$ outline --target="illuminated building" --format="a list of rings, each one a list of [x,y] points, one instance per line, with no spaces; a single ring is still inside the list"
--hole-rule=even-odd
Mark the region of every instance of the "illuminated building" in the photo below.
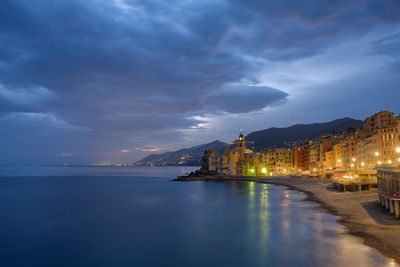
[[[273,173],[275,175],[286,175],[290,173],[292,173],[294,167],[293,162],[293,151],[289,149],[280,148],[276,148],[276,149],[266,152],[265,151],[262,155],[262,161],[265,165],[269,173]]]
[[[381,111],[371,116],[366,118],[364,121],[364,129],[374,133],[378,131],[378,129],[384,128],[390,125],[394,125],[395,124],[394,113],[387,111]]]
[[[308,144],[304,144],[299,146],[297,145],[294,146],[293,154],[294,160],[294,173],[299,174],[308,172],[309,166],[309,157],[310,147]]]

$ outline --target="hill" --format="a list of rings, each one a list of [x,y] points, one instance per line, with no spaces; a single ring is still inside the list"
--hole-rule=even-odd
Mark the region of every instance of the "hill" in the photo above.
[[[146,157],[135,163],[135,165],[169,166],[177,166],[181,165],[188,166],[201,166],[201,158],[203,151],[209,149],[213,148],[218,149],[221,151],[224,149],[227,144],[217,140],[210,143],[200,145],[189,148],[182,149],[172,152],[168,152],[161,154],[152,154]]]
[[[252,149],[257,152],[263,151],[267,147],[282,146],[286,143],[291,142],[298,140],[302,140],[314,138],[326,134],[330,134],[336,131],[345,131],[349,128],[354,128],[358,129],[364,126],[362,120],[357,120],[350,118],[343,118],[341,119],[337,119],[329,122],[323,123],[303,124],[299,124],[284,128],[277,128],[275,127],[264,130],[256,131],[251,133],[246,136],[246,140],[254,142]]]
[[[260,152],[272,147],[281,147],[290,142],[314,138],[318,137],[325,134],[330,134],[336,131],[345,131],[349,128],[354,128],[358,129],[362,127],[364,123],[360,120],[356,120],[351,118],[343,118],[324,123],[299,124],[283,128],[277,128],[275,127],[250,133],[245,137],[247,141],[252,141],[255,143],[249,146],[249,147],[256,152]],[[187,166],[201,166],[202,151],[213,148],[223,151],[226,145],[227,144],[217,140],[210,143],[200,145],[190,148],[182,149],[177,151],[160,154],[152,154],[135,163],[135,165],[172,166],[186,165]],[[233,145],[230,146],[232,149]]]

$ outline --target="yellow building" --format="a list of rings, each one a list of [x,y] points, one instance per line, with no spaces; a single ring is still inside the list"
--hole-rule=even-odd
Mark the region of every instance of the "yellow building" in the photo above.
[[[355,132],[348,135],[341,141],[342,153],[342,159],[343,167],[349,169],[354,169],[357,163],[357,142],[358,134],[359,133]]]
[[[378,134],[374,134],[365,139],[365,146],[364,150],[366,155],[362,158],[365,160],[361,162],[361,164],[365,161],[365,164],[366,168],[372,168],[376,166],[381,159],[380,160],[379,140],[379,136]]]
[[[337,169],[339,169],[343,167],[343,156],[342,145],[340,142],[334,145],[333,144],[334,158],[334,162],[333,166]]]
[[[335,151],[333,150],[328,150],[330,151],[323,152],[322,155],[322,167],[324,171],[331,170],[334,168],[335,168]]]
[[[397,143],[395,140],[396,130],[396,126],[394,123],[393,125],[378,129],[378,133],[379,139],[378,143],[380,156],[380,161],[384,164],[390,164],[394,163],[397,159],[398,157],[395,144]]]
[[[260,162],[260,159],[258,154],[247,154],[247,152],[244,156],[244,159],[239,161],[237,165],[237,175],[242,176],[261,176],[266,175],[266,172],[265,165]]]
[[[293,172],[293,151],[289,149],[279,148],[278,148],[271,151],[265,152],[262,155],[262,161],[266,167],[267,169],[268,174],[279,175],[286,175]]]
[[[220,160],[220,167],[217,172],[218,174],[234,176],[255,176],[266,175],[262,172],[266,173],[266,169],[263,166],[259,159],[259,155],[252,152],[252,150],[246,149],[246,141],[243,135],[244,134],[240,134],[238,140],[235,141],[238,147],[230,151],[228,146],[225,147],[225,151]],[[208,162],[213,162],[215,161],[212,157]]]
[[[310,147],[309,158],[310,156],[309,163],[309,170],[314,173],[318,173],[319,171],[322,167],[320,163],[320,142],[313,142],[311,146]]]

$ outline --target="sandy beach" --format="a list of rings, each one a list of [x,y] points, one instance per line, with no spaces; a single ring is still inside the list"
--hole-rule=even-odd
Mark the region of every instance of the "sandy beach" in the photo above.
[[[337,191],[331,187],[331,183],[327,180],[321,179],[286,177],[277,177],[264,179],[254,178],[225,178],[205,177],[199,178],[195,178],[182,178],[177,180],[189,181],[202,180],[233,180],[254,181],[262,183],[267,183],[279,185],[284,185],[296,190],[302,191],[308,194],[308,199],[321,203],[330,213],[340,216],[338,222],[347,227],[349,233],[362,238],[365,244],[378,250],[385,255],[395,259],[400,264],[400,220],[391,215],[382,207],[378,205],[376,189],[358,192],[341,192]]]

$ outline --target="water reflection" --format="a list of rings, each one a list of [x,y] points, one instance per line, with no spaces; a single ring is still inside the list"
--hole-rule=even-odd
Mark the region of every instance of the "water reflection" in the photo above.
[[[338,218],[327,213],[315,202],[305,201],[305,194],[279,186],[251,182],[192,182],[188,183],[170,182],[169,177],[183,172],[180,168],[152,169],[109,169],[121,172],[119,176],[109,176],[107,168],[107,175],[97,176],[91,175],[101,169],[85,169],[89,176],[48,177],[4,177],[0,179],[0,210],[5,214],[0,221],[0,266],[54,266],[54,262],[61,266],[252,266],[398,266],[393,260],[384,257],[374,250],[363,245],[361,240],[345,233],[345,229],[336,222]],[[141,178],[131,174],[143,172],[148,172]]]
[[[225,186],[230,187],[245,201],[245,207],[244,218],[246,222],[246,247],[251,248],[244,251],[247,258],[251,258],[255,267],[268,263],[272,263],[280,265],[288,265],[307,266],[311,265],[332,266],[354,266],[355,262],[359,266],[398,266],[394,260],[386,258],[373,249],[362,244],[362,240],[346,233],[345,228],[336,222],[337,217],[327,213],[316,202],[305,201],[306,194],[284,187],[252,182],[235,182],[224,182]]]
[[[260,200],[259,216],[260,222],[260,240],[259,245],[261,248],[265,248],[269,247],[267,245],[269,241],[270,226],[269,219],[269,196],[268,185],[264,183],[261,187]],[[266,262],[268,257],[268,249],[264,249],[260,255],[260,259],[262,262]]]

